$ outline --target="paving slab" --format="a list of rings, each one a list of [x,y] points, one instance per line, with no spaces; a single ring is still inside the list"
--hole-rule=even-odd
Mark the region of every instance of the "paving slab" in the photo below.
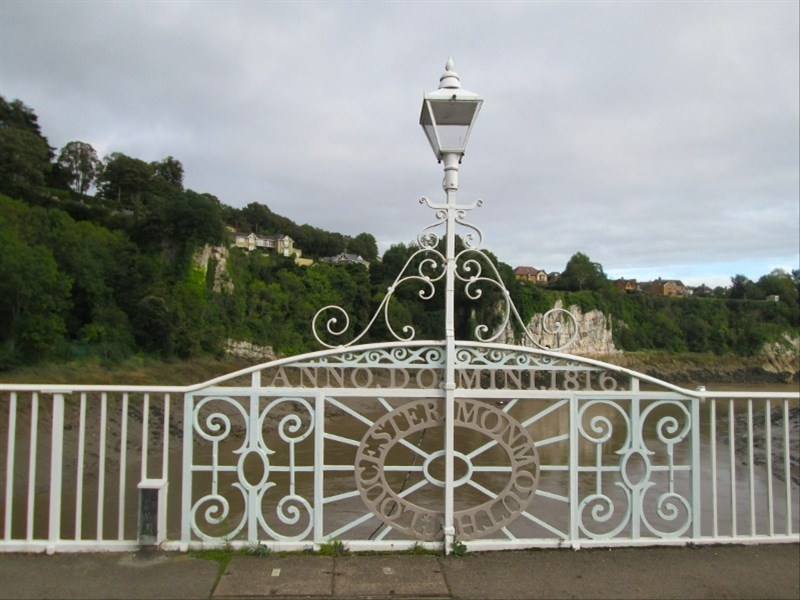
[[[441,560],[442,568],[453,598],[511,599],[532,598],[791,598],[795,600],[800,597],[800,552],[797,544],[763,546],[715,546],[672,548],[623,548],[618,549],[515,551],[476,554],[458,558],[448,557]]]
[[[40,554],[0,554],[0,599],[13,598],[113,599],[128,598],[209,598],[220,568],[218,562],[193,558],[186,555],[144,552],[140,553],[92,553],[44,555]]]
[[[334,596],[351,598],[394,598],[401,597],[424,598],[447,597],[449,593],[438,559],[433,556],[353,556],[337,558],[334,583]]]
[[[241,556],[234,556],[230,561],[214,592],[213,598],[294,597],[325,597],[331,595],[333,587],[333,577],[334,561],[331,557],[277,556],[273,557]]]

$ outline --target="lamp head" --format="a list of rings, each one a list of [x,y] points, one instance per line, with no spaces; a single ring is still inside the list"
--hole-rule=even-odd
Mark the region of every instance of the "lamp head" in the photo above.
[[[477,118],[483,99],[481,95],[462,89],[459,76],[453,69],[453,61],[450,57],[447,62],[437,90],[424,95],[420,119],[420,123],[438,160],[441,161],[444,155],[452,153],[463,156],[471,130]]]

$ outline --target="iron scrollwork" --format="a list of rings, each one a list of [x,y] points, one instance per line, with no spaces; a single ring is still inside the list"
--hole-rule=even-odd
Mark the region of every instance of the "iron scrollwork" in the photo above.
[[[679,537],[687,531],[695,517],[689,500],[676,489],[674,476],[678,465],[674,464],[675,446],[687,440],[692,427],[692,417],[684,402],[663,400],[650,403],[642,411],[635,402],[629,415],[616,401],[592,400],[582,406],[578,414],[577,427],[580,438],[594,445],[595,453],[594,465],[580,468],[584,472],[594,472],[595,491],[583,498],[578,507],[578,525],[583,534],[593,539],[606,539],[618,536],[625,528],[630,528],[632,537],[638,538],[642,529],[659,538]],[[671,409],[678,413],[661,416],[655,424],[656,437],[663,446],[667,459],[667,465],[658,467],[653,464],[653,456],[657,453],[646,442],[645,425],[657,410]],[[616,427],[621,428],[623,436],[618,449],[613,451],[619,458],[618,465],[613,466],[603,464],[603,446],[611,443]],[[673,524],[671,530],[657,527],[645,508],[647,497],[660,488],[661,492],[656,499],[656,514],[664,524]],[[616,472],[618,477],[612,484],[617,496],[621,492],[624,499],[616,498],[604,484],[607,472]],[[656,470],[666,473],[666,490],[655,481]],[[614,525],[610,524],[615,515],[620,510],[620,503],[624,506]],[[588,418],[589,411],[599,409],[600,413]],[[607,526],[602,531],[598,526]]]
[[[469,300],[475,301],[481,298],[487,285],[500,292],[502,302],[500,325],[492,332],[487,324],[478,324],[474,330],[475,339],[482,342],[494,342],[507,330],[512,317],[530,344],[542,350],[559,351],[568,348],[578,337],[577,319],[567,310],[558,308],[549,310],[533,323],[534,332],[523,321],[495,265],[481,248],[483,241],[483,232],[466,218],[470,210],[483,206],[483,200],[478,200],[471,204],[452,207],[433,203],[424,196],[419,201],[435,211],[435,221],[424,228],[417,238],[419,249],[409,257],[364,329],[346,343],[329,343],[326,339],[337,338],[342,339],[350,329],[350,317],[345,309],[336,305],[328,305],[317,311],[312,321],[312,331],[317,341],[326,348],[348,347],[362,340],[381,314],[391,336],[398,341],[405,342],[415,340],[416,330],[412,324],[403,325],[398,334],[390,319],[390,302],[399,286],[410,283],[419,284],[418,296],[423,300],[431,300],[436,294],[435,284],[443,279],[446,273],[447,258],[437,248],[442,239],[436,229],[447,224],[449,209],[454,211],[453,219],[456,225],[468,230],[462,238],[465,248],[454,257],[455,277],[465,284],[464,293]],[[555,342],[548,345],[542,341],[545,336]],[[416,271],[411,267],[416,263]]]
[[[191,528],[195,536],[204,541],[215,541],[237,539],[247,527],[249,541],[257,541],[259,529],[275,540],[299,540],[307,537],[313,525],[313,508],[307,499],[296,492],[295,445],[306,439],[315,429],[314,411],[306,399],[299,397],[282,397],[274,399],[262,410],[258,411],[258,396],[251,397],[249,411],[239,402],[228,396],[209,396],[199,401],[193,410],[193,430],[211,445],[212,460],[210,465],[194,463],[191,469],[210,472],[211,490],[192,503],[190,511]],[[289,467],[273,465],[270,458],[275,453],[263,436],[270,428],[266,426],[266,420],[275,409],[290,402],[292,412],[278,417],[276,429],[278,436],[289,448]],[[295,528],[291,534],[280,533],[266,518],[264,504],[268,491],[276,489],[278,484],[270,479],[276,468],[289,473],[289,490],[275,504],[275,515],[281,525]],[[236,441],[231,414],[241,423],[246,435],[232,452],[239,457],[234,464],[220,464],[220,444]],[[235,503],[220,481],[220,476],[226,473],[235,479],[226,489],[236,491],[233,496],[239,495]],[[222,531],[219,527],[231,518],[239,516],[234,523]],[[259,468],[253,477],[252,461],[257,461]],[[240,515],[234,514],[233,505],[242,506]]]

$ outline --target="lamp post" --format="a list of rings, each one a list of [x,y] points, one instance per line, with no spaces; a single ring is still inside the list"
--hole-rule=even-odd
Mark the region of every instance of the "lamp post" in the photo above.
[[[455,373],[455,306],[454,299],[456,270],[455,247],[455,229],[457,212],[470,207],[457,205],[456,198],[459,165],[465,152],[467,142],[483,101],[482,96],[461,88],[459,76],[453,69],[454,65],[451,57],[447,62],[437,90],[424,96],[420,118],[420,123],[439,162],[444,164],[443,189],[446,195],[446,204],[430,206],[446,212],[446,271],[445,312],[446,362],[444,387],[445,393],[445,493],[444,536],[445,552],[450,553],[455,536],[454,511],[454,465]]]

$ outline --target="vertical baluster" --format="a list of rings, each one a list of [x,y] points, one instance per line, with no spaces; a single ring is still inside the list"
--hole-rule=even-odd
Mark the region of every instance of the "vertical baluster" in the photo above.
[[[772,458],[772,444],[771,421],[771,402],[768,398],[765,403],[765,425],[766,447],[767,475],[767,497],[768,513],[769,535],[774,537],[774,516]]]
[[[184,415],[183,420],[182,486],[181,513],[181,541],[180,550],[184,552],[188,550],[191,533],[192,482],[193,442],[194,425],[192,416],[193,410],[193,395],[184,393],[183,400]]]
[[[314,531],[313,538],[315,543],[320,543],[323,541],[324,529],[323,512],[324,484],[324,442],[325,420],[324,398],[321,394],[317,394],[315,400],[315,420],[314,469]]]
[[[716,399],[712,397],[710,405],[710,437],[711,459],[711,484],[712,506],[712,534],[715,539],[719,534],[718,522],[717,475],[717,456],[716,433]]]
[[[789,415],[789,401],[784,399],[783,404],[784,444],[784,473],[785,489],[786,515],[786,535],[792,535],[792,514],[790,464],[790,438]]]
[[[164,394],[163,419],[162,443],[163,449],[161,471],[161,477],[167,482],[165,487],[161,493],[164,494],[164,508],[169,506],[168,498],[169,490],[169,476],[168,472],[169,464],[169,446],[170,424],[170,394]],[[169,511],[167,510],[164,518],[165,528],[167,532],[169,524],[168,519]]]
[[[85,438],[86,428],[86,393],[81,393],[80,398],[79,421],[78,455],[77,462],[76,489],[75,536],[76,540],[82,540],[82,511],[83,489],[84,461]]]
[[[118,522],[118,530],[117,537],[121,542],[124,538],[125,497],[126,488],[126,471],[127,463],[126,459],[127,449],[127,439],[128,405],[129,400],[128,393],[123,393],[122,401],[121,420],[120,449],[119,476]]]
[[[103,541],[103,535],[104,502],[105,480],[106,436],[107,414],[107,393],[103,392],[101,395],[101,408],[100,421],[99,444],[98,480],[97,493],[97,497],[96,536],[98,541]]]
[[[747,409],[748,425],[748,459],[749,491],[750,517],[750,535],[754,536],[756,531],[755,504],[754,458],[753,406],[752,399],[748,399]]]
[[[16,417],[17,409],[17,397],[15,392],[11,392],[9,402],[7,442],[6,473],[5,505],[4,526],[4,540],[9,541],[12,536],[12,520],[14,476],[15,442]]]
[[[168,480],[168,466],[169,444],[170,422],[170,394],[165,394],[164,398],[163,419],[163,438],[162,473],[161,477],[166,480]]]
[[[30,542],[33,538],[33,532],[35,513],[35,491],[37,448],[38,418],[38,393],[33,392],[31,402],[31,420],[30,435],[29,458],[28,473],[27,508],[26,535],[26,540]]]
[[[737,520],[736,481],[735,443],[735,420],[734,399],[729,399],[729,449],[730,467],[731,521],[731,537],[737,537]]]
[[[149,433],[148,429],[149,423],[149,394],[145,393],[143,398],[142,421],[142,449],[141,472],[140,480],[144,480],[147,479],[148,466],[148,441]]]
[[[702,464],[700,448],[701,432],[700,403],[700,399],[696,398],[690,400],[692,409],[691,413],[692,417],[692,488],[693,504],[692,511],[693,525],[693,537],[698,540],[702,535],[702,500],[701,477]]]
[[[51,554],[55,552],[56,544],[60,541],[61,533],[61,506],[62,490],[63,451],[64,415],[65,404],[64,393],[56,391],[52,398],[52,421],[50,467],[49,508],[49,527],[47,553]]]
[[[578,401],[574,394],[569,397],[569,430],[570,434],[569,438],[570,442],[569,453],[569,477],[570,537],[573,547],[577,548],[579,543],[578,510],[579,503],[578,492],[579,492],[578,485],[579,452],[578,441]],[[631,384],[633,387],[635,381],[638,386],[638,379],[632,379]]]

